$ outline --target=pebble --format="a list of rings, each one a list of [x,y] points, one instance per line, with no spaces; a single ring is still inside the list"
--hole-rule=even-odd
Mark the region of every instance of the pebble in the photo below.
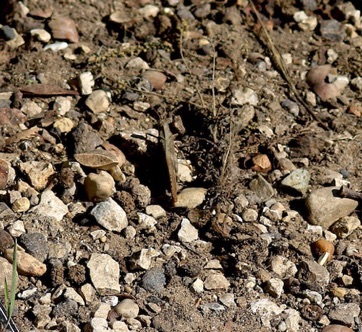
[[[329,311],[328,318],[332,321],[337,321],[349,326],[354,326],[355,324],[355,320],[359,315],[361,311],[360,307],[358,303],[344,303],[338,305],[334,308],[333,308]]]
[[[299,115],[300,110],[298,104],[288,99],[286,99],[282,101],[281,106],[285,109],[289,111],[292,115],[297,116]]]
[[[8,32],[10,32],[10,29],[12,29],[12,35],[14,35],[14,38],[9,39],[11,40],[6,41],[6,43],[11,49],[15,49],[21,46],[25,43],[25,41],[22,36],[18,34],[18,33],[15,29],[10,28],[9,27]]]
[[[303,195],[305,194],[308,188],[309,183],[310,179],[310,175],[308,171],[304,169],[297,169],[293,171],[290,174],[282,180],[281,184],[284,188],[292,190]]]
[[[266,286],[265,288],[268,293],[272,296],[276,298],[278,298],[283,294],[284,290],[284,283],[281,279],[277,278],[271,278],[266,282]]]
[[[131,60],[126,64],[126,68],[129,68],[141,70],[146,70],[150,68],[148,64],[144,60],[139,57],[137,57]]]
[[[103,90],[94,90],[88,97],[85,102],[85,105],[95,114],[97,114],[105,112],[109,109],[110,104],[109,99],[106,92]]]
[[[199,294],[203,292],[204,292],[204,284],[202,280],[198,278],[191,284],[191,286],[190,287],[193,292],[194,290],[194,292]]]
[[[147,214],[151,216],[156,219],[159,219],[167,216],[166,211],[159,205],[148,205],[145,210]]]
[[[241,215],[242,219],[247,222],[253,222],[257,221],[258,217],[258,213],[257,211],[253,209],[248,208],[244,210]]]
[[[56,196],[54,192],[50,190],[45,190],[41,195],[40,203],[36,206],[30,210],[32,212],[44,217],[49,217],[54,219],[57,221],[61,221],[68,212],[68,207]]]
[[[240,106],[248,104],[248,105],[257,106],[259,101],[258,97],[255,91],[249,88],[244,88],[246,89],[237,89],[233,91],[233,95],[231,101],[231,105],[240,105]]]
[[[326,229],[327,229],[337,220],[347,216],[353,212],[356,208],[358,206],[358,202],[352,199],[335,197],[333,193],[340,189],[337,187],[325,187],[311,192],[306,199],[305,203],[307,208],[309,212],[309,216],[308,218],[311,224],[315,225],[319,225]]]
[[[98,203],[92,210],[90,214],[96,219],[97,223],[106,229],[110,231],[119,232],[128,226],[128,221],[127,216],[124,210],[111,198],[103,202]]]
[[[82,285],[80,289],[80,292],[86,303],[89,304],[93,302],[95,300],[96,296],[96,291],[93,286],[89,283]]]
[[[38,40],[42,42],[47,43],[51,40],[51,35],[46,30],[42,29],[31,29],[30,32],[31,36],[35,36],[37,39]]]
[[[6,259],[2,257],[0,257],[0,293],[3,294],[4,294],[4,292],[5,278],[8,283],[9,288],[11,289],[12,271],[13,268],[11,263]]]
[[[138,217],[138,220],[140,227],[141,230],[145,230],[147,234],[152,233],[153,233],[156,231],[156,227],[155,226],[157,223],[156,219],[144,213],[137,213]]]
[[[223,270],[221,269],[223,269],[221,264],[219,260],[215,259],[213,259],[208,262],[207,263],[204,267],[204,269]]]
[[[103,318],[95,317],[90,320],[91,331],[94,332],[98,332],[109,331],[107,319]]]
[[[57,97],[55,100],[53,107],[54,111],[55,109],[59,115],[63,116],[71,110],[72,103],[72,99],[68,97]]]
[[[143,73],[143,77],[147,79],[152,85],[152,87],[156,90],[162,90],[167,79],[167,76],[162,73],[158,71],[151,70],[147,70]]]
[[[212,272],[211,274],[207,276],[204,282],[204,285],[205,289],[210,290],[223,290],[221,289],[227,290],[230,286],[230,284],[223,274],[216,272]]]
[[[14,244],[14,240],[10,234],[6,231],[0,228],[0,251],[4,251],[6,249],[13,247]]]
[[[43,161],[28,161],[20,163],[19,167],[22,172],[26,174],[26,175],[30,181],[31,185],[37,190],[43,190],[48,184],[50,177],[56,173],[53,167],[50,163]]]
[[[151,198],[151,192],[149,188],[147,186],[140,184],[138,180],[133,182],[130,187],[131,192],[134,197],[136,204],[143,208],[150,204]]]
[[[124,235],[126,239],[134,239],[137,233],[136,229],[132,226],[127,226],[124,231]]]
[[[74,301],[80,305],[83,306],[85,305],[85,303],[82,297],[76,292],[74,288],[68,287],[67,287],[63,295],[65,299],[69,299]]]
[[[16,220],[8,229],[9,233],[14,237],[18,237],[25,233],[26,231],[25,232],[24,222],[21,220]]]
[[[98,202],[105,201],[113,195],[116,191],[115,186],[115,182],[112,176],[108,172],[104,171],[100,171],[99,173],[91,173],[85,178],[84,185],[87,196],[90,201]]]
[[[41,262],[34,257],[21,250],[17,250],[17,261],[18,273],[27,276],[42,276],[47,270],[46,265]],[[11,264],[13,261],[13,249],[6,249],[4,252],[4,256]]]
[[[311,290],[319,292],[323,292],[328,285],[330,281],[330,277],[329,273],[327,269],[316,262],[308,260],[304,260],[300,264],[298,272],[298,277],[299,281]]]
[[[324,328],[323,328],[322,332],[353,332],[353,330],[345,326],[337,324],[332,324],[328,326],[327,326]]]
[[[153,268],[145,272],[142,278],[142,287],[148,291],[154,293],[161,293],[165,287],[166,283],[166,277],[162,269],[160,268]]]
[[[80,74],[78,78],[78,82],[81,94],[82,95],[90,95],[92,92],[92,88],[93,88],[95,84],[94,79],[92,73],[88,71],[89,72],[84,72]]]
[[[119,321],[115,320],[117,321],[111,322],[110,321],[110,326],[114,332],[129,332],[129,330],[127,324],[125,322]]]
[[[184,189],[177,195],[177,199],[174,205],[174,207],[178,207],[182,208],[193,209],[202,204],[205,199],[207,189],[203,188],[191,187],[189,188]]]
[[[235,299],[234,298],[234,294],[230,293],[225,293],[220,295],[219,296],[219,301],[224,305],[229,308],[232,307],[236,307]]]
[[[54,42],[56,43],[49,44],[45,46],[44,45],[43,51],[52,50],[50,51],[57,52],[66,49],[68,47],[68,43],[66,42]]]
[[[314,255],[318,256],[319,259],[320,257],[320,256],[326,253],[328,253],[328,255],[326,258],[327,261],[331,261],[333,257],[334,251],[335,249],[333,243],[324,239],[319,239],[311,244],[311,248],[313,252]],[[319,262],[320,264],[322,263],[320,262]]]
[[[183,218],[181,223],[181,227],[178,233],[178,239],[182,242],[188,243],[194,241],[198,239],[198,230],[192,225],[188,219],[184,218]]]
[[[10,40],[15,39],[16,36],[15,29],[14,29],[7,25],[5,25],[0,27],[1,34],[2,36],[0,37],[6,37],[3,39]]]
[[[253,313],[258,315],[260,318],[263,325],[267,328],[271,328],[270,324],[270,320],[281,314],[285,308],[285,305],[278,306],[277,304],[272,301],[268,299],[260,299],[250,304],[250,309]]]
[[[280,255],[276,255],[278,256],[273,256],[269,261],[270,270],[275,273],[282,279],[286,279],[292,277],[296,274],[298,270],[295,264],[291,261],[284,257]]]
[[[360,92],[362,91],[362,77],[358,77],[360,76],[353,78],[350,83],[353,89]]]
[[[338,238],[342,238],[343,239],[347,237],[360,227],[361,223],[361,222],[358,217],[352,216],[347,216],[340,219],[333,224],[330,229]]]
[[[264,202],[270,199],[274,194],[274,190],[271,184],[267,181],[260,175],[259,175],[254,179],[250,182],[249,186],[252,191]]]
[[[320,23],[320,32],[322,36],[323,37],[336,42],[342,42],[346,35],[343,25],[341,23],[334,19],[331,19],[327,20],[322,20]]]
[[[92,283],[94,287],[100,294],[105,295],[109,295],[120,292],[120,283],[119,285],[120,270],[119,265],[110,255],[106,254],[93,253],[87,265]]]
[[[68,17],[60,16],[53,16],[48,25],[51,30],[53,38],[55,39],[66,40],[72,43],[78,43],[79,39],[79,36],[77,31],[76,24],[73,20]]]
[[[78,126],[72,131],[71,135],[74,142],[74,150],[75,154],[82,153],[90,151],[93,151],[104,142],[102,140],[99,136],[98,133],[93,130],[91,126],[81,121]]]
[[[27,252],[33,256],[41,262],[45,261],[48,255],[49,249],[47,240],[45,236],[41,233],[26,233],[28,234],[23,234],[19,239],[19,243],[25,248]]]
[[[138,316],[139,312],[139,306],[131,299],[124,299],[114,308],[115,312],[120,315],[123,319],[134,318],[136,318]]]
[[[283,314],[286,314],[287,316],[286,320],[285,318],[285,323],[287,331],[290,332],[296,332],[300,331],[300,324],[301,318],[299,313],[297,310],[289,308],[289,309],[284,310]]]
[[[59,119],[58,119],[54,122],[53,127],[59,130],[60,133],[68,133],[73,129],[75,125],[73,121],[71,119],[64,117]]]
[[[142,249],[134,254],[132,256],[130,260],[130,266],[132,270],[146,270],[150,269],[152,262],[152,258],[159,256],[159,252],[152,248],[149,249]]]

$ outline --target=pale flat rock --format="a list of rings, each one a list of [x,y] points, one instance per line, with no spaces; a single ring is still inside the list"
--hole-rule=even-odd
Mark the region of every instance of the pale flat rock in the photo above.
[[[184,218],[183,219],[181,223],[181,227],[178,233],[178,239],[182,242],[186,242],[186,243],[194,241],[198,239],[198,230],[192,225],[188,219]]]
[[[272,301],[268,299],[261,299],[251,303],[250,308],[253,313],[258,315],[261,319],[263,326],[271,328],[270,324],[270,320],[274,318],[276,316],[281,314],[285,308],[287,306],[283,305],[279,306],[275,303]]]
[[[319,225],[326,229],[327,229],[335,222],[340,219],[349,215],[357,208],[358,202],[354,200],[347,198],[341,198],[336,196],[339,189],[338,187],[328,187],[324,188],[318,189],[310,193],[306,199],[306,206],[309,212],[309,222],[314,225]]]
[[[55,172],[54,167],[50,163],[42,161],[30,161],[21,163],[19,167],[22,172],[26,174],[26,175],[30,181],[31,185],[37,190],[42,190],[48,185],[49,179]]]
[[[203,188],[202,188],[190,187],[192,188],[187,188],[181,191],[177,196],[177,200],[174,205],[176,207],[180,207],[185,208],[192,209],[200,205],[204,200],[206,195],[207,189]]]
[[[230,283],[222,273],[212,273],[205,278],[204,285],[205,289],[210,290],[218,290],[222,289],[226,290],[230,287]]]
[[[282,180],[281,185],[286,188],[302,194],[305,194],[308,188],[308,186],[310,179],[310,175],[308,171],[304,169],[297,169],[293,171],[290,174]]]
[[[99,224],[106,229],[110,231],[119,232],[128,226],[128,221],[126,213],[112,198],[110,198],[103,202],[97,204],[92,210],[90,214],[93,215],[97,222]]]
[[[122,318],[126,319],[131,318],[135,318],[138,316],[139,310],[139,306],[131,299],[125,299],[119,303],[114,309]]]
[[[293,276],[297,273],[298,269],[294,263],[283,256],[279,255],[270,258],[269,262],[270,270],[275,273],[282,279],[286,279]]]
[[[105,112],[109,109],[110,103],[106,92],[102,90],[95,90],[90,94],[85,102],[86,106],[95,114],[99,114],[100,113]]]
[[[30,211],[35,213],[41,216],[53,218],[57,221],[61,221],[68,212],[68,207],[55,195],[53,191],[47,190],[42,193],[41,197],[40,204],[31,209]]]
[[[93,253],[87,265],[89,269],[90,277],[93,285],[98,292],[103,295],[108,295],[120,292],[120,286],[119,282],[120,274],[120,269],[119,265],[112,257],[106,254]]]

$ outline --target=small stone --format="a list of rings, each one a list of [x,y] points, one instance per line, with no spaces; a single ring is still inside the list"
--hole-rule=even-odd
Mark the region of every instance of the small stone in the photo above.
[[[300,331],[300,327],[299,322],[300,324],[301,319],[300,315],[298,311],[294,309],[287,309],[283,312],[286,314],[287,314],[287,318],[285,320],[286,327],[288,332],[296,332]]]
[[[266,291],[271,295],[276,298],[279,298],[282,294],[284,291],[284,283],[281,279],[277,278],[272,278],[266,282]]]
[[[52,50],[50,51],[57,52],[66,49],[68,47],[68,43],[66,42],[57,42],[50,44],[46,45],[43,49],[43,51]]]
[[[13,236],[15,237],[19,237],[20,236],[26,232],[24,226],[24,222],[21,220],[16,220],[8,229],[9,233]]]
[[[124,235],[126,239],[134,239],[137,233],[136,229],[132,226],[127,226],[124,231]]]
[[[20,163],[20,169],[29,179],[33,187],[37,190],[43,190],[48,184],[50,177],[55,174],[55,170],[51,164],[43,161],[29,161],[27,162]]]
[[[112,328],[114,332],[129,332],[129,330],[127,324],[125,322],[119,321],[116,320],[116,321],[110,323],[110,327]]]
[[[328,326],[327,326],[324,328],[323,328],[322,332],[353,332],[353,330],[345,326],[337,324],[332,324]]]
[[[112,257],[106,254],[93,253],[87,265],[89,269],[90,276],[92,283],[97,291],[102,295],[106,295],[120,292],[120,287],[119,283],[120,271],[119,265]]]
[[[352,79],[350,83],[353,89],[360,92],[362,91],[362,77],[358,77],[360,76],[357,77],[353,79]]]
[[[178,239],[182,242],[186,242],[186,243],[194,241],[198,239],[198,230],[192,225],[188,219],[184,218],[183,218],[181,223],[181,227],[178,233]]]
[[[20,36],[16,30],[9,27],[8,28],[6,32],[11,33],[11,36],[12,38],[6,41],[6,43],[10,48],[14,50],[21,46],[25,43],[25,41],[21,35]],[[3,30],[2,30],[4,33],[4,27],[6,26],[3,26]],[[10,37],[9,33],[8,36]]]
[[[320,32],[323,37],[336,42],[341,42],[345,38],[346,34],[344,30],[343,24],[334,19],[329,19],[331,20],[322,20],[320,24]]]
[[[109,109],[110,104],[109,99],[106,92],[103,90],[95,90],[90,94],[85,102],[85,105],[95,114],[97,114],[105,112]]]
[[[4,295],[4,291],[5,279],[8,283],[9,290],[10,288],[11,290],[12,271],[13,268],[11,263],[9,263],[9,261],[2,257],[0,257],[0,294]]]
[[[91,331],[94,332],[98,332],[109,331],[107,319],[103,318],[95,317],[90,320]]]
[[[299,24],[298,22],[298,26],[301,30],[306,31],[312,31],[317,27],[318,23],[317,17],[315,16],[310,16],[301,22]]]
[[[127,216],[124,210],[111,198],[103,202],[97,204],[92,210],[90,214],[96,219],[97,223],[106,229],[110,231],[119,232],[128,226],[128,221]]]
[[[159,205],[148,205],[145,210],[146,212],[146,214],[150,215],[156,219],[159,219],[167,216],[166,211]]]
[[[100,202],[105,201],[109,198],[116,192],[115,187],[115,182],[112,176],[108,172],[104,171],[100,171],[98,174],[94,173],[90,173],[86,178],[84,182],[85,190],[90,201]]]
[[[258,97],[255,91],[249,88],[244,88],[246,89],[237,89],[233,91],[233,96],[231,100],[231,105],[244,105],[248,104],[253,106],[257,106],[258,104]]]
[[[21,236],[19,240],[20,243],[26,250],[28,252],[37,259],[42,262],[43,262],[47,259],[49,249],[47,240],[45,236],[41,233],[29,233],[21,235]]]
[[[93,316],[99,318],[107,319],[110,311],[111,309],[111,305],[107,303],[101,302],[99,305],[99,306],[96,311],[95,311]]]
[[[212,273],[205,278],[204,285],[205,289],[210,290],[222,290],[222,289],[226,290],[229,288],[230,284],[223,274],[219,273]]]
[[[14,241],[11,235],[6,231],[0,228],[0,251],[4,251],[6,249],[13,247],[14,243]]]
[[[91,151],[93,151],[104,142],[102,140],[99,136],[98,133],[93,130],[91,126],[81,121],[78,126],[72,131],[71,135],[74,142],[74,151],[76,154]]]
[[[147,70],[143,73],[143,77],[147,79],[152,85],[152,87],[156,90],[162,90],[167,79],[167,76],[162,73],[158,71],[151,70]]]
[[[271,198],[274,194],[274,190],[271,184],[267,181],[260,175],[258,175],[258,177],[252,180],[249,185],[251,190],[264,202]]]
[[[85,305],[85,303],[82,297],[76,292],[74,288],[68,287],[67,287],[63,295],[65,299],[69,299],[74,301],[80,305],[83,306]]]
[[[281,106],[285,109],[289,111],[292,115],[297,116],[299,115],[299,108],[298,104],[288,99],[284,99],[286,100],[282,101]]]
[[[139,57],[137,57],[131,60],[126,64],[126,68],[129,68],[141,70],[145,70],[149,69],[149,65],[143,60]]]
[[[88,283],[81,286],[80,291],[86,303],[89,304],[91,303],[95,300],[96,296],[96,291],[93,286],[89,283]]]
[[[179,207],[191,209],[195,208],[201,204],[205,199],[207,189],[203,188],[194,188],[190,187],[190,188],[183,189],[177,196],[177,199],[174,205],[175,207]]]
[[[249,204],[249,202],[245,195],[241,194],[237,196],[234,201],[236,212],[239,213],[243,211]]]
[[[311,248],[313,252],[318,258],[322,255],[326,253],[328,253],[328,255],[326,259],[327,261],[331,261],[333,257],[334,251],[334,244],[324,239],[319,239],[311,244]]]
[[[52,35],[54,39],[66,40],[72,43],[77,43],[79,40],[79,36],[77,31],[76,24],[73,20],[68,17],[60,16],[54,16],[53,14],[52,18],[48,24],[50,29],[51,29]]]
[[[354,326],[355,322],[355,319],[357,319],[359,315],[361,310],[359,304],[355,303],[343,303],[345,304],[340,304],[335,308],[330,310],[328,317],[330,320],[342,323],[349,326]]]
[[[153,233],[156,231],[156,227],[155,226],[157,223],[156,219],[146,214],[142,213],[137,213],[138,217],[138,220],[140,227],[141,230],[145,230],[147,234],[152,233]]]
[[[54,111],[55,109],[59,115],[63,116],[70,111],[72,105],[71,100],[69,97],[57,97],[55,100],[53,107]]]
[[[42,193],[39,205],[36,206],[29,211],[37,214],[41,216],[53,218],[57,221],[61,221],[68,212],[68,207],[55,195],[53,191],[47,190]]]
[[[51,40],[51,36],[46,30],[42,29],[32,29],[34,30],[30,30],[30,32],[31,36],[35,36],[37,39],[38,40],[42,42],[47,43]]]
[[[298,23],[305,21],[308,17],[308,15],[304,12],[306,11],[298,11],[294,13],[293,16],[294,21]]]
[[[322,292],[328,285],[330,281],[329,271],[324,267],[313,261],[304,260],[300,265],[298,272],[298,278],[300,282],[310,289],[318,292]]]
[[[351,234],[361,225],[361,221],[357,217],[353,216],[346,216],[337,221],[332,225],[330,230],[340,238],[342,238],[342,239],[347,237]]]
[[[17,253],[17,265],[19,274],[21,274],[27,276],[42,276],[46,271],[47,270],[46,265],[37,260],[36,258],[28,254],[23,251],[18,250]],[[4,253],[4,257],[11,263],[13,262],[13,249],[7,249]]]
[[[152,257],[156,257],[160,254],[155,249],[151,248],[149,249],[142,249],[138,252],[133,255],[132,256],[130,260],[130,266],[132,270],[146,270],[150,269],[152,262]]]
[[[275,318],[275,316],[280,315],[283,311],[285,308],[285,306],[279,306],[275,303],[272,301],[268,299],[260,299],[250,304],[250,309],[253,313],[258,315],[260,318],[263,325],[264,326],[268,328],[271,328],[270,324],[270,320]]]
[[[342,282],[344,286],[352,286],[353,282],[354,282],[354,278],[348,275],[343,275],[341,279]]]
[[[161,293],[163,290],[166,284],[166,278],[164,273],[162,269],[158,268],[152,268],[145,273],[142,278],[142,287],[148,291],[150,292],[157,293]]]
[[[241,216],[244,221],[249,222],[255,222],[258,218],[258,212],[256,210],[248,208],[243,211]]]
[[[195,292],[200,294],[201,293],[204,291],[204,284],[202,280],[198,278],[191,284],[191,290]]]
[[[234,298],[234,294],[230,293],[225,293],[220,295],[219,296],[219,301],[224,305],[229,308],[232,307],[236,307],[236,304]]]
[[[117,314],[118,314],[124,319],[132,318],[136,318],[138,316],[139,312],[139,307],[133,300],[129,299],[125,299],[119,303],[114,309]]]
[[[95,84],[93,76],[91,72],[84,72],[79,75],[78,80],[79,85],[80,89],[81,95],[89,95],[92,93],[92,89]]]
[[[62,133],[69,133],[73,128],[75,126],[72,120],[68,118],[64,117],[59,119],[58,119],[54,122],[53,127],[57,129]]]
[[[335,197],[334,193],[335,193],[340,189],[337,187],[325,187],[311,192],[306,199],[306,206],[309,212],[309,216],[308,218],[311,224],[315,225],[319,225],[326,229],[327,229],[337,220],[347,216],[353,212],[358,205],[357,201],[347,198],[343,198]]]
[[[27,197],[23,197],[21,198],[16,200],[12,206],[13,211],[16,213],[22,212],[26,212],[30,207],[30,202],[28,198]]]
[[[221,264],[219,260],[215,259],[213,259],[209,261],[204,267],[204,269],[223,270],[221,269],[223,269]]]
[[[298,270],[296,266],[293,262],[282,256],[278,255],[279,256],[273,256],[269,261],[270,270],[275,273],[282,279],[286,279],[292,277],[296,274]]]
[[[294,191],[298,193],[305,194],[308,188],[310,177],[310,175],[308,171],[304,169],[297,169],[293,171],[290,174],[282,180],[281,185],[286,188]]]

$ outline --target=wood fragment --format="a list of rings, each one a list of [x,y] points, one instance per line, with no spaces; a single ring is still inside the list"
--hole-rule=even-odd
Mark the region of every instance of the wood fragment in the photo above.
[[[35,126],[33,127],[28,129],[20,132],[13,136],[6,139],[5,142],[6,145],[14,143],[27,139],[29,139],[37,135],[40,129],[40,128],[37,127]]]
[[[177,159],[175,153],[174,138],[170,130],[169,126],[167,122],[164,122],[162,129],[163,129],[162,134],[162,144],[165,156],[168,173],[171,193],[172,198],[172,202],[174,205],[177,201]]]
[[[78,92],[73,90],[67,90],[55,85],[45,84],[35,84],[27,86],[18,89],[26,96],[35,96],[33,97],[39,96],[46,97],[57,96],[74,95],[78,95]]]

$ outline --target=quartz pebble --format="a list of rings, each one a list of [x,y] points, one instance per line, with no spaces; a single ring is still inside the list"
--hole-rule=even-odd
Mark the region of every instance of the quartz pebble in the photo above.
[[[278,306],[277,304],[272,301],[268,299],[260,299],[250,304],[250,310],[255,314],[260,317],[261,321],[264,327],[271,328],[270,324],[270,320],[274,318],[276,316],[281,314],[285,308],[285,305]]]
[[[166,211],[159,205],[147,205],[145,211],[146,209],[146,214],[150,215],[151,216],[156,219],[163,218],[161,217],[166,217]]]
[[[56,43],[49,44],[45,46],[44,46],[43,50],[45,51],[50,50],[54,52],[57,52],[66,49],[68,47],[68,43],[66,42],[54,42]]]
[[[81,94],[84,95],[89,95],[92,93],[92,89],[95,84],[93,76],[91,72],[84,72],[79,75],[78,80],[79,85]]]
[[[281,279],[277,278],[270,278],[266,283],[266,291],[271,295],[276,298],[279,298],[282,294],[284,291],[284,283]]]
[[[199,293],[199,294],[203,292],[204,290],[204,284],[202,280],[198,278],[192,283],[191,287],[191,291],[192,289],[195,293]]]
[[[244,105],[248,104],[253,106],[257,106],[259,100],[257,95],[255,91],[249,88],[244,88],[246,89],[237,89],[233,91],[233,96],[231,102],[232,105]]]
[[[39,41],[46,43],[50,42],[51,36],[46,30],[42,29],[34,29],[30,31],[30,33],[31,35],[36,37]]]
[[[110,255],[106,254],[93,253],[87,265],[92,283],[98,292],[103,295],[111,294],[120,292],[120,287],[119,282],[120,272],[119,265]]]
[[[110,231],[119,232],[128,226],[128,221],[127,216],[124,210],[111,198],[103,202],[98,203],[92,210],[90,214],[92,215],[101,226]]]
[[[229,308],[231,307],[235,307],[236,306],[234,298],[234,294],[230,293],[225,293],[220,295],[219,296],[219,301],[224,305]]]
[[[149,69],[149,65],[143,60],[139,57],[137,57],[131,60],[126,64],[126,68],[129,68],[141,70],[145,70]]]
[[[28,198],[27,197],[23,197],[18,199],[13,203],[12,208],[12,210],[16,213],[22,212],[26,212],[30,207],[30,202]]]
[[[151,248],[149,249],[142,249],[134,254],[132,256],[130,260],[130,266],[132,270],[146,270],[150,269],[152,262],[152,258],[156,257],[160,254],[155,249]]]
[[[270,268],[272,272],[276,273],[280,278],[285,279],[286,279],[293,276],[297,273],[298,270],[296,266],[293,262],[282,256],[278,255],[279,256],[273,256],[269,261]]]

